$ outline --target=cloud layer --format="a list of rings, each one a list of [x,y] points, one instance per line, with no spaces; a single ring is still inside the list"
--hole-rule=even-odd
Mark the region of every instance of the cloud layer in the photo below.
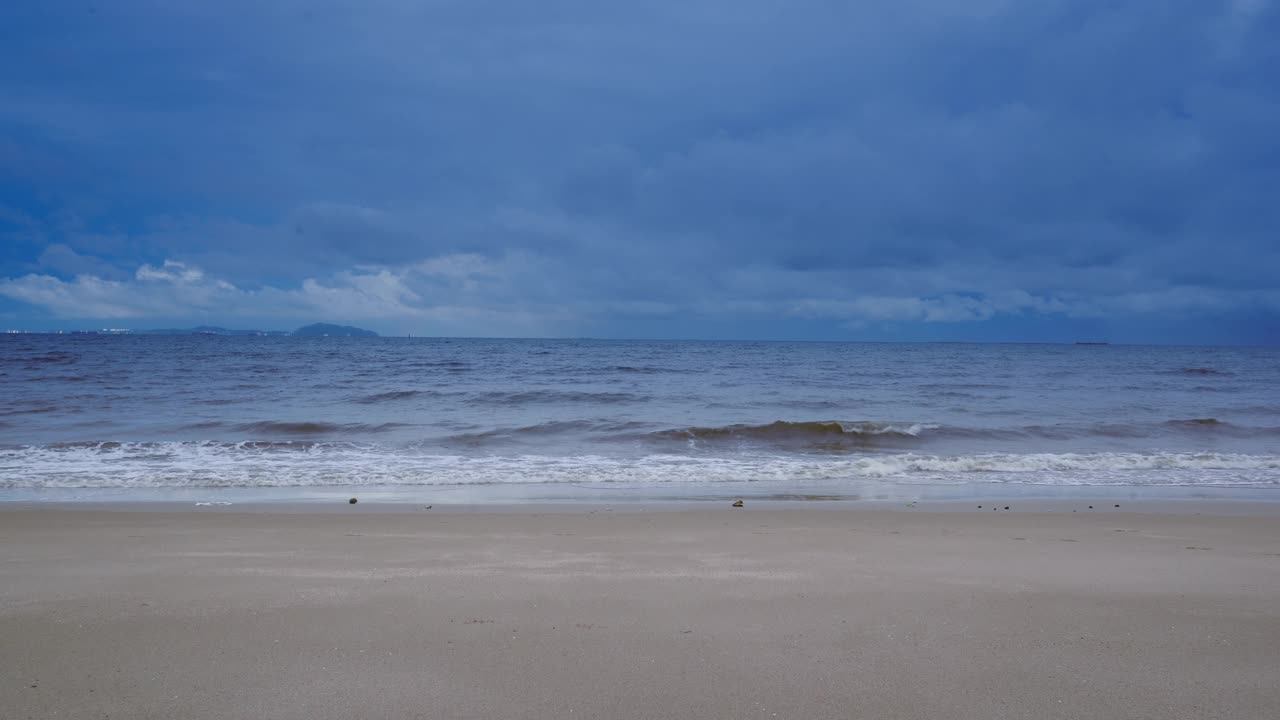
[[[1082,332],[1122,340],[1278,342],[1280,242],[1280,82],[1280,9],[1267,0],[1140,2],[790,2],[550,3],[405,1],[170,3],[126,0],[92,11],[46,4],[0,9],[0,27],[10,28],[0,56],[0,310],[19,326],[126,317],[137,326],[172,320],[358,320],[383,330],[422,333],[1024,339],[1073,339]]]

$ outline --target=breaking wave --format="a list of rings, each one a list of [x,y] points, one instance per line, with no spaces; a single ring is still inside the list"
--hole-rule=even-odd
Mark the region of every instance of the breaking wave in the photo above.
[[[420,452],[368,443],[303,441],[270,442],[151,442],[76,443],[0,448],[0,488],[143,488],[344,486],[377,485],[431,486],[521,483],[628,483],[646,485],[667,483],[714,484],[730,482],[767,483],[853,482],[867,479],[902,484],[1018,483],[1038,485],[1191,485],[1253,487],[1280,487],[1280,455],[1205,453],[998,453],[950,456],[911,453],[832,457],[762,455],[696,456],[656,453],[634,457],[518,455],[482,456]]]
[[[716,427],[694,427],[656,431],[648,434],[648,439],[660,441],[683,441],[694,444],[746,443],[784,447],[867,447],[879,445],[891,445],[898,441],[915,441],[926,431],[939,429],[940,425],[921,423],[810,421],[779,421],[760,425],[738,424]]]
[[[1031,440],[1064,440],[1098,438],[1149,438],[1166,436],[1172,433],[1194,435],[1207,433],[1244,438],[1280,436],[1280,427],[1253,427],[1236,425],[1212,418],[1191,418],[1148,424],[1103,423],[1087,424],[1032,425],[1006,427],[962,427],[923,422],[823,421],[779,421],[761,425],[738,424],[715,427],[696,427],[662,430],[650,433],[648,438],[669,441],[678,440],[696,445],[747,444],[793,449],[806,447],[858,449],[920,447],[932,440],[1006,441]]]
[[[739,424],[720,427],[695,427],[667,432],[690,437],[708,439],[724,437],[769,437],[803,435],[827,436],[832,435],[895,435],[913,437],[919,436],[924,430],[941,427],[937,425],[918,423],[893,423],[864,421],[856,422],[822,421],[777,421],[764,425],[753,425]]]

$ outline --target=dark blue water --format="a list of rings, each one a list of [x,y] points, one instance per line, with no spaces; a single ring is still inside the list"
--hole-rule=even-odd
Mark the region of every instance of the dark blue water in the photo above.
[[[737,487],[829,489],[833,493],[874,484],[1180,485],[1280,488],[1280,353],[1273,349],[1108,346],[681,342],[0,335],[0,489],[382,486],[454,486],[521,483],[603,488]]]

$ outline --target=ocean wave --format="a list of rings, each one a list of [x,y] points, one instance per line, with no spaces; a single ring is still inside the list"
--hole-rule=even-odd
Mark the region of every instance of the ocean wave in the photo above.
[[[1170,420],[1164,423],[1165,427],[1189,434],[1201,434],[1224,435],[1246,438],[1269,437],[1269,436],[1280,437],[1280,427],[1270,426],[1245,426],[1220,420],[1216,418],[1191,418]]]
[[[813,400],[780,399],[771,401],[759,401],[740,403],[712,402],[705,406],[709,408],[723,408],[730,409],[746,407],[763,408],[781,408],[789,411],[806,410],[818,411],[827,410],[835,410],[845,407],[851,403],[848,401],[842,402],[831,400]]]
[[[205,421],[201,422],[191,423],[182,426],[178,429],[185,431],[202,430],[212,430],[226,427],[225,423],[218,421]]]
[[[430,390],[398,390],[365,395],[353,398],[352,402],[360,404],[375,404],[401,401],[416,398],[437,398],[464,395],[462,392]]]
[[[411,390],[404,390],[400,391],[392,391],[367,395],[355,399],[354,402],[365,404],[373,404],[382,402],[408,399],[422,395],[423,391]]]
[[[69,409],[64,407],[61,408],[52,406],[42,406],[33,408],[20,408],[0,410],[0,416],[8,416],[34,414],[43,414],[54,413]]]
[[[449,360],[444,360],[440,361],[418,361],[409,363],[407,367],[424,368],[437,368],[441,367],[448,368],[467,368],[471,365],[465,361]]]
[[[235,431],[245,433],[260,433],[274,435],[356,434],[385,432],[409,426],[404,423],[384,423],[376,424],[354,423],[336,423],[320,421],[301,421],[297,422],[279,421],[258,421],[260,422],[243,423],[232,426]]]
[[[715,427],[693,427],[653,432],[651,436],[657,438],[703,441],[734,440],[784,441],[840,438],[857,439],[880,437],[916,438],[926,431],[939,428],[939,425],[924,423],[899,423],[862,421],[852,422],[830,421],[778,421],[760,425],[738,424]]]
[[[1238,406],[1223,408],[1223,412],[1236,414],[1257,415],[1280,415],[1280,404],[1268,405],[1259,404],[1255,405]]]
[[[8,363],[32,365],[41,364],[66,363],[74,362],[77,357],[74,353],[59,351],[51,351],[43,354],[23,356],[12,356],[3,358],[3,361]]]
[[[1189,419],[1177,419],[1166,421],[1165,425],[1182,428],[1205,428],[1226,427],[1230,425],[1215,418],[1191,418]]]
[[[750,444],[791,449],[803,448],[860,450],[881,447],[887,448],[920,447],[934,441],[1008,441],[1044,440],[1059,441],[1098,438],[1126,439],[1161,438],[1173,433],[1194,436],[1207,435],[1242,438],[1280,437],[1280,427],[1241,426],[1213,418],[1171,419],[1162,423],[1111,423],[970,427],[923,422],[827,421],[777,421],[766,424],[737,424],[714,427],[693,427],[661,430],[648,433],[647,438],[658,441],[684,441],[695,445]]]
[[[653,366],[643,366],[617,365],[607,368],[608,371],[620,373],[639,374],[658,374],[681,373],[688,372],[685,370],[667,367]]]
[[[522,391],[491,391],[473,395],[472,402],[483,404],[514,406],[533,404],[620,404],[646,401],[646,396],[633,393],[548,390],[526,390]]]
[[[833,458],[767,455],[698,456],[654,454],[637,457],[512,455],[504,456],[473,456],[415,452],[368,443],[334,442],[192,442],[142,443],[110,442],[0,448],[0,488],[134,488],[354,486],[367,485],[444,486],[526,483],[629,483],[643,485],[670,483],[714,485],[722,483],[829,483],[877,481],[897,484],[1014,483],[1045,485],[1221,485],[1280,488],[1280,456],[1209,453],[1132,453],[923,455],[912,453]]]
[[[1165,372],[1168,374],[1173,374],[1191,376],[1232,376],[1234,373],[1207,367],[1189,367]]]
[[[409,369],[421,369],[442,370],[446,372],[468,372],[472,370],[472,366],[469,362],[453,360],[442,360],[440,361],[419,361],[406,363],[402,366]]]
[[[119,459],[125,457],[175,457],[185,451],[201,449],[216,453],[257,452],[279,451],[284,452],[308,452],[320,448],[352,448],[361,447],[372,448],[373,444],[361,444],[342,441],[330,442],[315,440],[246,440],[237,441],[204,440],[200,441],[78,441],[56,442],[43,445],[31,445],[0,447],[0,452],[25,453],[34,456],[45,450],[51,453],[96,454],[108,459]]]
[[[583,434],[600,436],[627,437],[644,428],[650,427],[647,423],[632,421],[594,420],[575,420],[573,421],[551,421],[532,425],[496,428],[485,430],[455,434],[444,439],[447,445],[458,445],[477,446],[510,441],[534,441],[547,436]]]

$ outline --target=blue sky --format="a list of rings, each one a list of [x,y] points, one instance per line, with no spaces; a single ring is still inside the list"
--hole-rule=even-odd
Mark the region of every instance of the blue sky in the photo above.
[[[148,327],[203,324],[275,328],[321,320],[351,323],[390,333],[457,335],[1243,343],[1280,344],[1280,5],[1270,0],[901,0],[835,1],[367,0],[112,0],[14,0],[0,5],[0,327]]]

